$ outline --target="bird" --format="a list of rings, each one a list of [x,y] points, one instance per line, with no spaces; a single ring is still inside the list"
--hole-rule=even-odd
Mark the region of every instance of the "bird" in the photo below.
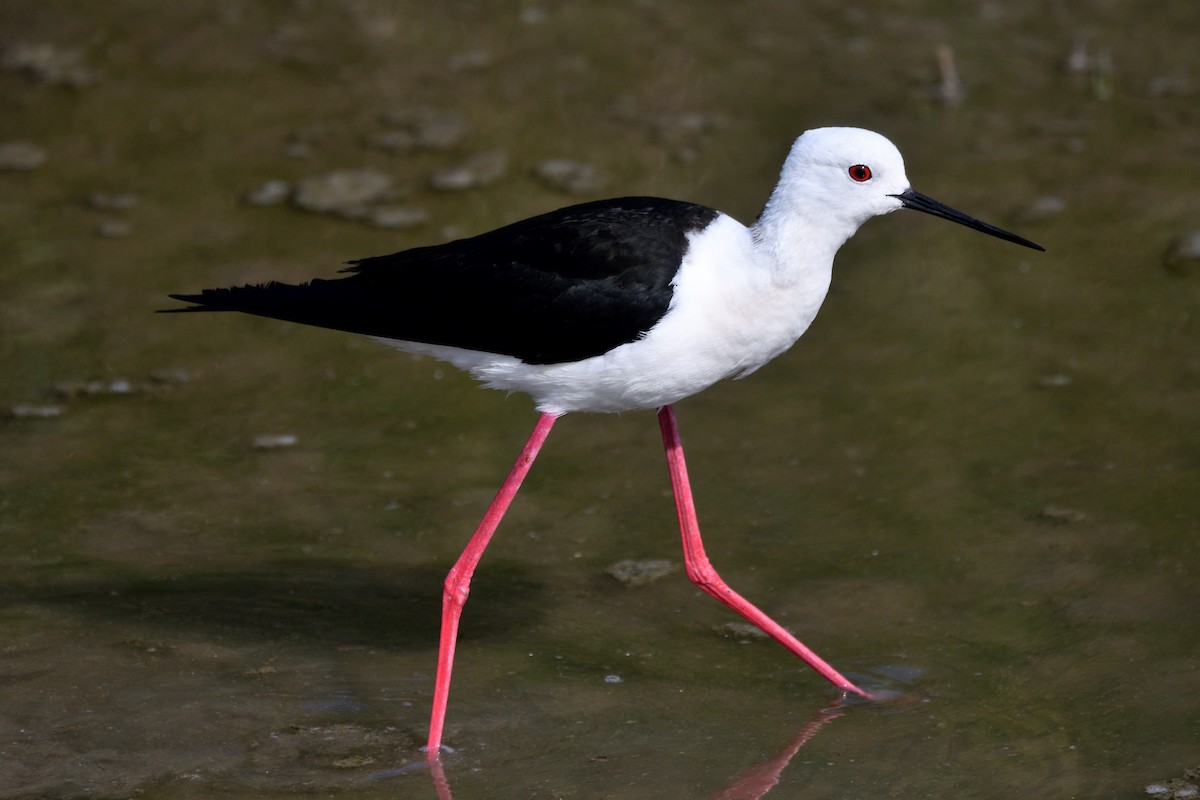
[[[846,695],[870,696],[724,582],[705,554],[673,405],[722,380],[744,378],[790,348],[811,325],[829,289],[836,252],[868,219],[904,209],[919,211],[1040,252],[1042,246],[956,210],[911,188],[898,147],[883,135],[858,127],[826,127],[807,130],[794,140],[760,216],[749,226],[703,204],[635,195],[571,205],[468,238],[347,262],[346,277],[313,280],[295,285],[273,282],[169,296],[188,305],[163,310],[174,312],[234,311],[364,335],[400,350],[435,357],[469,373],[487,387],[531,396],[539,416],[513,467],[444,581],[441,629],[426,751],[432,760],[441,753],[459,623],[475,568],[558,418],[569,413],[657,410],[682,539],[686,576],[700,588],[766,632]]]

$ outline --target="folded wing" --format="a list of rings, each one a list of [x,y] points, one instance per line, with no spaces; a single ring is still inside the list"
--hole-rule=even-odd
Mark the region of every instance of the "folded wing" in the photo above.
[[[718,213],[702,206],[657,198],[633,197],[582,204],[518,222],[475,237],[351,262],[349,277],[290,285],[277,282],[170,296],[195,305],[174,311],[236,311],[401,341],[412,341],[514,356],[528,363],[544,364],[578,360],[601,354],[640,337],[662,318],[670,305],[673,279],[688,245],[687,234],[707,226]]]

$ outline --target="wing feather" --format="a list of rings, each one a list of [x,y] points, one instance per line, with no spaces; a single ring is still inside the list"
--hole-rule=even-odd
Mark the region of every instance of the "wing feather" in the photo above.
[[[348,277],[293,285],[279,283],[206,290],[199,294],[171,296],[196,305],[179,311],[231,310],[385,338],[450,346],[514,356],[528,363],[557,363],[595,356],[643,336],[669,309],[674,275],[687,248],[687,235],[708,225],[718,213],[706,207],[664,199],[636,197],[586,203],[525,220],[470,238],[351,262]]]

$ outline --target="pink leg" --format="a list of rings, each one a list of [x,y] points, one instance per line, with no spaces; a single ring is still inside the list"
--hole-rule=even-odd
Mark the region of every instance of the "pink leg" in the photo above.
[[[781,626],[729,587],[720,577],[707,558],[702,542],[674,412],[670,405],[660,408],[659,417],[681,531],[686,571],[689,579],[706,592],[757,626],[803,660],[823,677],[844,691],[856,693],[865,697],[871,696],[844,677]]]
[[[469,585],[474,571],[494,533],[546,439],[556,419],[555,415],[542,413],[514,466],[461,555],[449,572],[444,584],[443,609],[438,662],[427,748],[427,758],[436,759],[439,754],[447,706],[459,620],[469,592]]]

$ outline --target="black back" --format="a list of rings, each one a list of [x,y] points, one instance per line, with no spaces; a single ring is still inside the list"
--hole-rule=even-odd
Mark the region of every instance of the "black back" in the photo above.
[[[232,310],[362,334],[511,355],[527,363],[545,364],[579,360],[598,355],[643,336],[667,311],[672,293],[671,282],[687,249],[686,235],[710,224],[719,212],[702,206],[660,198],[629,197],[585,203],[531,218],[470,238],[351,262],[350,277],[332,280],[318,279],[296,286],[274,282],[263,285],[204,290],[200,295],[170,295],[199,305],[175,311]]]

